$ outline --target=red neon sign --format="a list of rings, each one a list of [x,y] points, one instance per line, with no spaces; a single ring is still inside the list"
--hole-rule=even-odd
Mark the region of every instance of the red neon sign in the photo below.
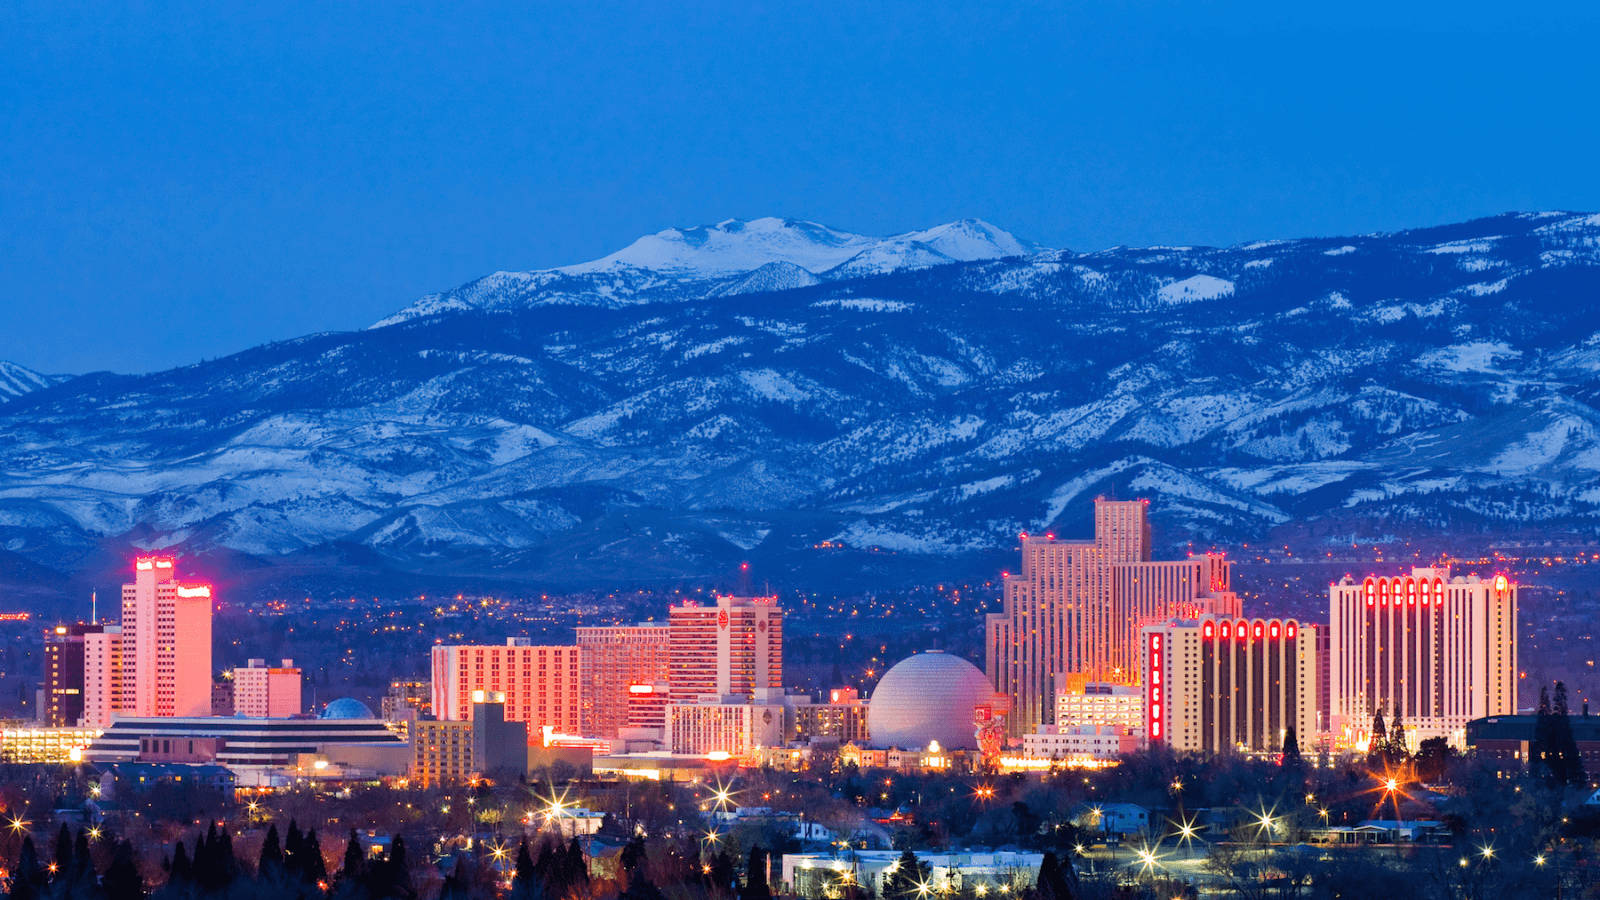
[[[1148,636],[1149,682],[1147,686],[1147,733],[1151,743],[1163,741],[1161,725],[1161,684],[1165,666],[1163,657],[1162,636],[1158,633],[1153,633]]]

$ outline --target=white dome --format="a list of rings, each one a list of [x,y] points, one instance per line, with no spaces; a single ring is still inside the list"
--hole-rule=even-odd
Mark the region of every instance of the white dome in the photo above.
[[[867,718],[869,737],[873,747],[925,750],[933,740],[946,749],[973,749],[977,747],[974,708],[991,701],[994,691],[983,672],[966,660],[937,650],[913,655],[891,667],[879,681],[869,700]]]

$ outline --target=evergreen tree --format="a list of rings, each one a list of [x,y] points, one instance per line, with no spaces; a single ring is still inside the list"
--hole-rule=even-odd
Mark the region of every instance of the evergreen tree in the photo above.
[[[714,893],[719,896],[737,896],[739,885],[738,879],[733,859],[726,850],[719,850],[711,859],[711,870],[707,877],[709,883]]]
[[[767,876],[768,860],[768,853],[758,845],[751,847],[747,859],[744,888],[740,895],[741,900],[770,900],[772,895]]]
[[[146,895],[143,881],[135,862],[132,844],[124,838],[118,845],[114,853],[113,858],[102,878],[101,884],[104,900],[142,900]]]
[[[60,827],[56,839],[54,856],[55,868],[52,882],[63,882],[70,878],[70,874],[74,871],[74,850],[72,834],[64,821]]]
[[[1553,784],[1557,779],[1555,756],[1555,719],[1548,688],[1541,685],[1539,702],[1536,711],[1536,721],[1529,751],[1529,774]]]
[[[192,869],[189,855],[186,847],[182,840],[178,840],[175,844],[169,875],[168,884],[178,888],[186,888],[192,880]]]
[[[884,900],[918,900],[927,896],[927,887],[931,872],[931,868],[917,859],[910,849],[906,849],[901,855],[894,865],[892,872],[888,870],[882,879],[882,891]]]
[[[536,885],[537,878],[534,862],[530,853],[526,837],[521,842],[516,857],[512,885],[512,897],[518,900],[531,900],[537,896],[541,886]]]
[[[12,875],[11,891],[9,897],[13,900],[34,900],[42,895],[45,885],[45,872],[40,863],[37,849],[31,834],[24,837]]]
[[[1551,746],[1554,753],[1559,784],[1584,784],[1587,780],[1582,760],[1571,727],[1567,688],[1563,681],[1556,681],[1550,735]]]
[[[1286,731],[1282,749],[1282,764],[1285,769],[1298,769],[1304,766],[1295,728],[1291,727]]]
[[[1072,886],[1074,880],[1071,868],[1063,868],[1059,859],[1053,851],[1047,851],[1042,859],[1037,881],[1036,889],[1038,900],[1074,900],[1076,894]]]
[[[320,839],[315,827],[305,832],[302,840],[300,854],[302,858],[298,866],[302,881],[312,885],[327,884],[328,874],[322,853]]]
[[[1370,737],[1368,755],[1368,764],[1372,767],[1378,767],[1384,764],[1388,746],[1387,728],[1386,730],[1381,707],[1375,714]]]
[[[589,875],[587,859],[575,834],[570,840],[566,850],[564,880],[566,889],[587,893],[589,884]]]
[[[261,848],[258,864],[258,877],[275,879],[282,876],[284,871],[285,858],[276,824],[271,824]]]
[[[1393,716],[1388,731],[1388,757],[1387,761],[1391,768],[1400,765],[1409,760],[1410,756],[1398,701],[1395,705]]]

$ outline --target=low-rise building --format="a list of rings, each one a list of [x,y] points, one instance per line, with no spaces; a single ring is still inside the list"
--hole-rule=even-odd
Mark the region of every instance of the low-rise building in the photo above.
[[[1142,744],[1142,736],[1126,726],[1114,725],[1043,725],[1023,738],[1023,753],[1026,758],[1056,760],[1083,759],[1115,759],[1139,749]]]
[[[1043,853],[1008,851],[953,851],[940,853],[918,853],[918,860],[929,867],[928,892],[931,896],[960,895],[1013,896],[1034,886],[1043,857]],[[885,877],[897,868],[901,850],[858,850],[845,853],[799,853],[782,855],[779,889],[804,897],[848,896],[865,889],[881,896]]]
[[[1521,773],[1527,770],[1539,716],[1532,714],[1494,716],[1472,720],[1465,724],[1465,741],[1468,754],[1505,774]],[[1567,718],[1586,772],[1600,772],[1600,716],[1576,715]]]

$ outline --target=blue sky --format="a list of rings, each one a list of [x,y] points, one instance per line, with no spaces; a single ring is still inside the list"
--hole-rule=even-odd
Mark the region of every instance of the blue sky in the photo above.
[[[47,371],[150,371],[310,332],[362,327],[417,297],[498,269],[538,268],[597,257],[659,228],[762,215],[798,216],[865,233],[889,233],[977,215],[1043,244],[1089,250],[1117,244],[1210,244],[1391,229],[1522,209],[1600,209],[1594,5],[1348,4],[1095,3],[1034,5],[972,4],[473,4],[465,11],[407,4],[5,5],[0,24],[0,357]]]

